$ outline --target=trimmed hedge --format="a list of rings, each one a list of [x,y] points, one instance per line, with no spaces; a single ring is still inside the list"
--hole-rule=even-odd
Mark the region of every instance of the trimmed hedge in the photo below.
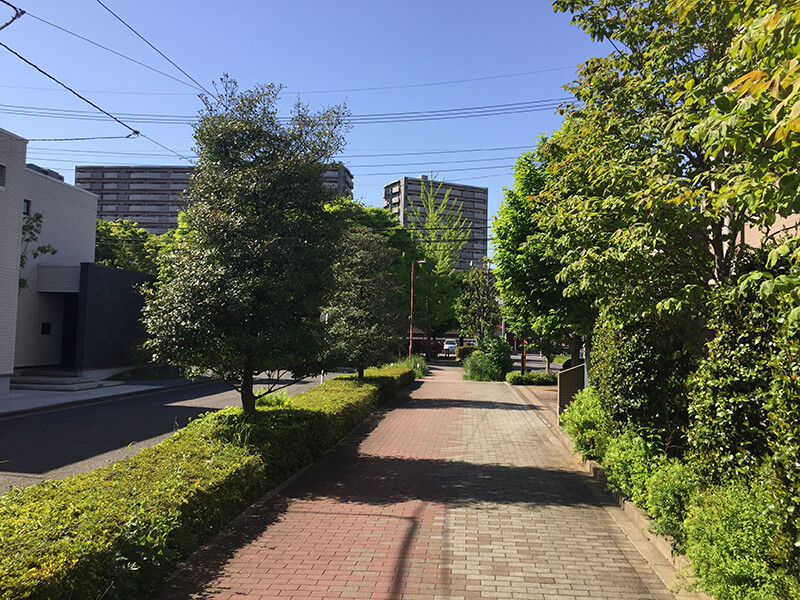
[[[523,373],[516,371],[507,373],[506,378],[506,382],[512,385],[557,385],[557,375],[553,373],[527,372],[523,374]]]
[[[320,455],[371,413],[378,405],[389,400],[415,379],[413,369],[392,366],[367,370],[363,381],[349,376],[335,378],[318,387],[289,399],[287,405],[259,407],[256,419],[247,421],[238,407],[205,414],[159,444],[122,461],[88,473],[12,491],[0,497],[0,600],[79,598],[127,599],[148,597],[181,559],[235,517],[246,505]]]
[[[470,356],[479,349],[475,346],[458,346],[455,351],[455,357],[457,361],[462,361]]]

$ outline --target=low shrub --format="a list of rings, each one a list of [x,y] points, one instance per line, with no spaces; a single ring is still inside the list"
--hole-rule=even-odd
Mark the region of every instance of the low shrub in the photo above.
[[[467,380],[478,381],[497,381],[502,380],[503,374],[498,366],[492,362],[488,355],[481,351],[476,351],[464,360],[464,365],[463,378]]]
[[[506,374],[506,382],[512,385],[553,385],[557,384],[557,375],[553,373],[529,372],[524,373],[513,371]]]
[[[611,488],[622,493],[639,507],[645,508],[647,498],[647,481],[663,459],[663,455],[655,450],[652,444],[632,430],[626,430],[620,435],[611,438],[607,445],[602,461],[602,465]]]
[[[652,520],[650,528],[653,533],[673,537],[673,549],[681,553],[685,553],[685,534],[683,523],[691,497],[697,491],[699,484],[698,477],[687,463],[677,459],[671,459],[660,464],[648,479],[646,485],[647,492],[646,511]]]
[[[269,407],[267,406],[276,407],[285,406],[289,400],[289,394],[284,390],[282,389],[257,397],[255,403],[259,407]],[[260,391],[256,393],[261,393]]]
[[[775,508],[769,493],[758,484],[749,485],[734,483],[725,486],[712,488],[702,494],[698,494],[690,505],[685,525],[686,535],[686,551],[701,587],[718,600],[797,598],[800,593],[797,580],[786,574],[784,557],[776,556],[774,552],[786,544],[779,542],[780,530],[774,512]]]
[[[381,403],[389,400],[415,378],[412,369],[393,366],[367,370],[363,381],[352,377],[334,378],[320,386],[289,399],[281,406],[261,406],[255,419],[246,419],[238,407],[203,415],[161,443],[130,458],[92,472],[16,490],[0,496],[0,600],[71,598],[103,598],[107,600],[149,597],[180,558],[187,555],[241,511],[243,507],[319,455],[349,431]]]
[[[476,346],[458,346],[455,351],[455,357],[457,361],[462,361],[471,356],[474,352],[478,350]]]
[[[603,460],[602,459],[611,436],[609,420],[603,412],[602,405],[593,388],[587,388],[577,393],[573,400],[559,416],[562,428],[572,437],[575,449],[585,459]]]
[[[407,367],[413,369],[416,378],[423,378],[428,375],[429,370],[425,356],[421,354],[415,354],[410,357],[407,357],[396,362],[395,365]]]

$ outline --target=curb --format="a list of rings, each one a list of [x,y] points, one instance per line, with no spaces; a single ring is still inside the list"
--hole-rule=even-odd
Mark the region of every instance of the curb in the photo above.
[[[563,448],[578,470],[588,475],[599,490],[596,490],[622,510],[622,514],[629,525],[644,538],[644,542],[662,559],[671,566],[674,571],[673,577],[665,577],[659,573],[662,580],[678,598],[689,600],[713,600],[711,597],[699,591],[690,591],[681,586],[679,591],[674,590],[675,582],[688,582],[686,574],[691,572],[691,566],[688,558],[673,551],[671,538],[650,533],[650,519],[644,511],[629,500],[622,493],[609,490],[607,483],[607,478],[600,464],[592,460],[582,460],[574,452],[571,438],[557,423],[557,414],[555,424],[550,420],[554,414],[536,394],[525,386],[513,386],[506,383],[521,399],[540,408],[550,414],[542,419],[553,435],[553,439]],[[628,536],[635,545],[635,541]],[[671,583],[668,579],[675,579]]]
[[[76,406],[100,403],[148,394],[152,394],[195,386],[199,386],[217,383],[213,381],[189,381],[185,383],[168,386],[154,386],[149,389],[143,389],[95,397],[72,400],[45,405],[15,409],[0,412],[0,420],[32,414],[47,412],[64,408],[71,408]]]

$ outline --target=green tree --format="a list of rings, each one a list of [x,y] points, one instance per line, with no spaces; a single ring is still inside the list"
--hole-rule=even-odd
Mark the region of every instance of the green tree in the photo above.
[[[501,319],[497,294],[488,265],[484,263],[483,267],[475,267],[466,271],[463,278],[461,295],[456,299],[455,310],[461,329],[461,333],[476,338],[481,344],[491,336],[494,329]]]
[[[155,359],[210,373],[235,387],[240,393],[245,414],[255,414],[254,376],[259,373],[290,370],[296,378],[316,372],[323,333],[319,317],[330,282],[330,271],[339,230],[338,221],[325,207],[332,194],[321,182],[326,163],[343,148],[347,111],[340,105],[314,113],[298,101],[287,124],[278,117],[277,103],[281,88],[271,84],[240,93],[235,81],[224,78],[217,98],[203,98],[204,106],[193,132],[198,156],[184,218],[188,231],[175,239],[166,253],[158,282],[148,294],[143,316],[149,335],[147,345]]]
[[[365,227],[384,238],[389,248],[393,250],[391,263],[389,265],[399,286],[399,291],[395,296],[396,312],[407,315],[410,303],[410,285],[411,265],[412,261],[423,259],[423,254],[419,246],[414,240],[410,231],[401,225],[395,216],[388,210],[381,208],[364,205],[349,198],[338,198],[334,210],[338,214],[342,214],[351,225]]]
[[[586,0],[557,0],[556,9],[573,11],[573,21],[596,39],[608,40],[617,49],[607,57],[592,59],[583,66],[578,81],[569,87],[578,101],[565,109],[567,120],[555,140],[560,158],[548,166],[555,185],[547,186],[555,193],[569,191],[568,201],[559,203],[552,221],[555,229],[566,233],[558,243],[567,293],[586,291],[597,297],[608,315],[622,323],[662,311],[696,313],[711,282],[725,281],[735,276],[743,250],[742,235],[745,225],[758,217],[727,192],[726,177],[720,175],[728,159],[710,157],[699,142],[681,133],[698,119],[698,107],[687,106],[681,92],[694,84],[704,86],[708,98],[725,86],[731,71],[726,56],[735,31],[729,24],[729,3],[703,3],[698,9],[696,22],[681,21],[665,0],[643,3],[633,0],[598,1]]]
[[[408,227],[421,250],[425,264],[416,270],[414,321],[416,326],[425,331],[429,349],[431,340],[457,325],[454,307],[459,292],[458,279],[455,273],[455,266],[461,251],[469,238],[471,225],[463,216],[461,202],[449,199],[451,190],[447,189],[441,199],[436,199],[445,183],[440,182],[434,187],[433,175],[428,185],[421,180],[420,205],[410,205],[411,218]]]
[[[37,212],[32,215],[27,215],[23,218],[21,242],[22,246],[20,256],[20,272],[21,274],[27,263],[29,251],[32,258],[35,259],[44,254],[56,255],[57,251],[51,244],[42,244],[30,248],[31,244],[35,244],[38,240],[43,224],[43,215]],[[26,288],[28,283],[26,278],[20,276],[18,285],[20,290]]]
[[[159,236],[151,233],[126,219],[120,219],[113,221],[101,220],[97,220],[95,250],[95,262],[98,264],[150,274],[157,274],[158,268]]]
[[[398,281],[391,267],[395,253],[389,246],[385,237],[365,227],[356,225],[348,227],[338,245],[338,259],[333,266],[334,282],[333,292],[327,307],[327,336],[328,362],[338,366],[348,365],[357,368],[359,378],[363,378],[365,368],[383,363],[397,346],[397,341],[402,334],[402,323],[397,305]]]
[[[547,167],[553,151],[547,139],[542,139],[534,150],[524,153],[517,161],[514,168],[514,188],[505,190],[505,196],[492,225],[496,283],[503,305],[503,314],[509,329],[516,335],[531,342],[547,357],[549,370],[549,357],[555,347],[568,338],[572,343],[572,360],[577,363],[582,337],[591,334],[596,312],[586,294],[575,293],[565,297],[565,285],[557,279],[562,266],[551,247],[554,235],[551,229],[550,216],[553,210],[551,196],[544,193],[548,178]]]

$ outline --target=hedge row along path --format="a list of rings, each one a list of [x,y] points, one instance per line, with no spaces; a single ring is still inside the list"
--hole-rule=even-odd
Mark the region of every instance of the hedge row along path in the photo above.
[[[553,426],[544,410],[504,383],[462,382],[460,367],[436,366],[428,377],[373,416],[342,443],[280,490],[254,505],[239,518],[231,530],[194,554],[169,580],[159,600],[198,599],[234,600],[366,598],[397,600],[446,598],[451,600],[481,598],[661,600],[675,598],[618,523],[620,510],[596,490],[552,431]]]

